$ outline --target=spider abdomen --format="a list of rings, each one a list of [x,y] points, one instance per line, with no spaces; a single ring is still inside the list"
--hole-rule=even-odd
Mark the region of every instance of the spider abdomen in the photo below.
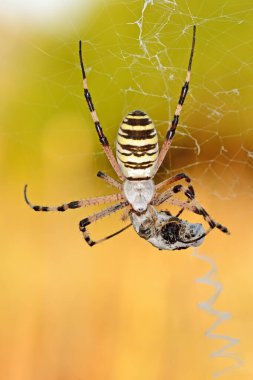
[[[156,165],[158,157],[158,150],[159,152],[157,133],[152,121],[146,113],[136,110],[126,115],[118,131],[116,147],[116,152],[117,160],[124,176],[128,179],[144,179],[152,178],[155,173]]]

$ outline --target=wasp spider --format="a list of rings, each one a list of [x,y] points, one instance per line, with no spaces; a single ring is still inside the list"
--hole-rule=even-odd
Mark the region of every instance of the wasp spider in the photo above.
[[[184,222],[178,218],[184,208],[202,216],[209,226],[207,232],[200,228],[194,229],[190,223],[186,229],[192,229],[192,234],[186,232],[187,240],[183,240],[183,244],[194,245],[197,241],[201,242],[206,235],[215,227],[225,233],[229,233],[226,227],[214,221],[204,209],[196,200],[190,178],[184,173],[178,174],[160,183],[155,186],[153,179],[163,161],[170,146],[178,124],[180,115],[189,87],[196,32],[196,26],[194,26],[191,50],[185,82],[182,88],[174,116],[159,153],[157,133],[154,124],[147,114],[139,110],[128,113],[124,119],[118,131],[116,147],[116,159],[104,133],[96,112],[88,86],[82,56],[82,41],[79,42],[79,54],[83,80],[84,95],[99,139],[105,153],[120,181],[116,180],[101,172],[96,175],[120,191],[116,194],[76,201],[53,207],[41,206],[33,206],[27,198],[27,185],[24,191],[25,199],[28,205],[36,211],[61,211],[94,205],[114,202],[115,204],[80,221],[79,227],[87,243],[92,246],[116,235],[133,225],[137,233],[148,240],[159,248],[165,249],[158,238],[163,236],[167,242],[170,241],[169,236],[182,242],[177,225],[183,226]],[[92,240],[87,230],[88,225],[123,208],[127,208],[127,214],[130,218],[132,223],[111,235],[96,241]],[[178,206],[180,210],[177,216],[177,222],[164,218],[165,212],[157,213],[154,207],[165,202]],[[153,242],[148,232],[143,233],[143,229],[147,223],[154,229],[159,236]],[[185,180],[186,186],[179,184],[170,187],[164,192],[158,191],[180,180]],[[181,201],[173,196],[180,191],[186,196],[186,201]],[[159,229],[156,223],[162,221],[164,228]],[[170,245],[168,249],[178,248]]]

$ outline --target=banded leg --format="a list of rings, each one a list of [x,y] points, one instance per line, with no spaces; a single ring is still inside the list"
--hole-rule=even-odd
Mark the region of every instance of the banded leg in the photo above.
[[[82,73],[83,80],[84,96],[86,100],[93,121],[100,141],[102,145],[104,151],[113,168],[117,174],[119,178],[123,181],[124,177],[116,160],[113,153],[108,141],[104,133],[96,112],[92,99],[90,92],[89,93],[87,82],[86,75],[83,62],[82,53],[82,41],[79,41],[79,54],[80,62]]]
[[[187,94],[189,87],[190,78],[191,74],[191,70],[192,62],[194,51],[196,35],[196,27],[194,24],[193,29],[193,34],[191,51],[189,60],[187,73],[185,82],[182,88],[177,107],[175,112],[174,117],[171,123],[170,129],[167,131],[166,138],[162,146],[158,159],[157,168],[156,170],[157,172],[164,159],[170,146],[176,130],[178,123],[180,114]]]
[[[127,229],[132,226],[131,222],[130,224],[112,234],[100,239],[95,241],[90,238],[90,235],[87,230],[81,232],[83,232],[83,234],[84,238],[88,245],[92,247],[93,246],[111,238],[121,233]]]
[[[59,211],[63,212],[69,209],[74,209],[82,207],[86,207],[92,205],[96,205],[113,202],[118,201],[125,199],[124,195],[120,193],[111,195],[93,198],[91,198],[83,200],[74,201],[60,205],[61,206],[46,206],[32,205],[28,199],[27,194],[27,185],[25,185],[24,192],[24,197],[26,202],[33,210],[38,211]]]
[[[194,243],[202,239],[210,233],[211,230],[212,232],[212,229],[210,228],[207,230],[200,236],[199,237],[192,240],[187,240],[185,241],[181,239],[177,240],[183,243],[188,244]]]
[[[123,189],[122,184],[114,179],[108,175],[100,171],[97,173],[97,177],[101,178],[102,179],[110,185],[115,187],[121,190]]]
[[[181,180],[182,179],[186,179],[184,180],[188,183],[191,183],[191,179],[184,173],[180,173],[176,175],[161,182],[155,186],[155,189],[158,190],[174,182]],[[188,188],[192,193],[195,197],[195,193],[193,188],[192,185],[189,185]],[[184,209],[182,209],[177,213],[176,217],[180,216],[182,213]]]
[[[132,205],[128,205],[124,211],[124,212],[121,217],[121,219],[124,223],[129,217],[129,214],[132,207],[130,206]]]
[[[177,206],[181,208],[186,209],[196,214],[201,215],[204,219],[209,225],[210,229],[217,228],[221,230],[221,231],[225,233],[230,234],[229,230],[224,226],[217,222],[213,220],[203,207],[197,202],[194,199],[192,203],[184,202],[176,198],[172,198],[173,194],[173,192],[171,191],[167,191],[160,196],[156,198],[154,205],[159,205],[165,202],[165,201],[172,205]],[[184,189],[185,191],[183,191],[188,198],[188,199],[192,200],[191,196],[187,191],[189,189]]]
[[[152,203],[152,204],[156,205],[160,205],[161,204],[170,198],[175,194],[179,192],[181,192],[187,196],[188,200],[192,201],[195,197],[194,188],[193,190],[192,186],[186,188],[179,184],[180,185],[176,185],[172,188],[171,188],[160,194],[156,194]]]
[[[182,179],[185,179],[187,183],[191,183],[191,179],[184,173],[179,173],[174,176],[167,179],[157,184],[155,187],[156,190],[159,190],[164,187],[174,182],[178,181]]]
[[[177,199],[173,198],[168,200],[169,203],[189,210],[196,214],[201,215],[202,215],[204,219],[209,225],[210,229],[216,228],[229,235],[230,235],[230,231],[224,226],[212,219],[211,217],[203,207],[198,203],[188,204],[190,203],[180,201]]]
[[[86,242],[91,246],[97,243],[90,239],[90,237],[86,227],[92,223],[113,213],[118,211],[125,207],[129,204],[126,200],[125,202],[121,202],[117,204],[107,208],[103,210],[88,217],[87,217],[80,221],[79,226],[80,231],[83,233],[83,236]],[[122,231],[128,227],[126,227],[119,231],[118,233],[122,232]],[[108,236],[112,237],[111,235]],[[114,233],[113,236],[115,236]]]

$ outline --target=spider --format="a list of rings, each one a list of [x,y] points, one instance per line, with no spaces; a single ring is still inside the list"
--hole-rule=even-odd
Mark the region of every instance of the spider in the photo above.
[[[172,228],[172,235],[180,240],[178,226],[185,226],[186,230],[192,229],[192,234],[188,234],[188,246],[195,245],[202,242],[204,237],[215,227],[225,233],[229,233],[227,228],[214,221],[201,205],[196,201],[194,190],[191,184],[191,180],[185,173],[180,173],[155,185],[153,179],[162,163],[169,149],[179,121],[179,117],[188,91],[196,36],[196,27],[194,24],[191,50],[185,82],[182,88],[173,119],[167,132],[159,154],[157,133],[153,122],[145,112],[138,110],[128,113],[119,127],[116,144],[116,159],[104,133],[96,112],[88,86],[82,56],[82,42],[79,40],[79,55],[83,81],[84,94],[99,140],[108,159],[120,181],[116,180],[100,171],[96,175],[121,192],[115,194],[82,200],[74,201],[53,207],[32,205],[27,197],[27,184],[24,190],[24,196],[27,204],[35,211],[64,211],[70,209],[114,202],[117,203],[81,220],[79,226],[85,240],[90,247],[122,232],[132,225],[140,236],[145,238],[159,248],[166,249],[176,249],[177,245],[170,245],[165,248],[160,239],[169,242],[171,234],[163,232]],[[118,231],[97,241],[92,240],[87,230],[87,226],[96,221],[124,208],[128,209],[126,215],[130,217],[131,223]],[[178,206],[180,210],[175,219],[186,209],[202,216],[209,225],[209,229],[205,232],[201,225],[197,229],[190,224],[179,219],[174,220],[174,228],[171,223],[168,212],[156,212],[155,207],[165,202]],[[151,225],[157,236],[152,238],[148,235],[143,236],[143,223]],[[180,180],[186,181],[186,186],[179,184],[173,186],[161,193],[158,191]],[[186,201],[181,201],[173,196],[181,191],[186,197]],[[160,221],[165,226],[162,230]],[[182,242],[187,245],[187,240]]]

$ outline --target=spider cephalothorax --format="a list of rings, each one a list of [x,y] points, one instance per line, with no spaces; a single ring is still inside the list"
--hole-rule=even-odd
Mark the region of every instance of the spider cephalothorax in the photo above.
[[[160,249],[180,249],[198,245],[203,241],[204,236],[215,227],[228,234],[227,228],[215,222],[196,200],[194,191],[189,177],[183,173],[178,174],[156,185],[153,180],[169,149],[179,121],[179,117],[189,88],[192,60],[194,52],[196,29],[194,25],[191,51],[185,83],[182,87],[178,103],[170,126],[167,132],[159,154],[159,149],[156,129],[152,121],[145,112],[138,110],[128,113],[121,124],[118,133],[116,143],[116,159],[103,131],[88,88],[82,55],[82,43],[79,41],[79,54],[83,80],[84,95],[99,139],[106,155],[118,177],[120,182],[99,171],[98,176],[111,185],[117,188],[120,192],[115,194],[72,202],[53,207],[43,206],[33,206],[28,199],[26,194],[27,186],[25,186],[25,199],[28,205],[36,211],[63,211],[91,205],[118,202],[113,205],[82,220],[79,226],[86,242],[91,246],[110,238],[127,229],[131,224],[104,238],[96,241],[92,240],[87,230],[87,226],[95,221],[127,207],[132,224],[138,234]],[[192,224],[177,218],[185,209],[202,216],[209,225],[209,229],[205,232],[201,224]],[[178,206],[180,210],[174,219],[168,212],[156,212],[155,207],[165,202],[172,205]],[[176,184],[160,194],[159,190],[183,179],[187,185]],[[176,198],[175,194],[181,192],[187,197],[185,201]]]

